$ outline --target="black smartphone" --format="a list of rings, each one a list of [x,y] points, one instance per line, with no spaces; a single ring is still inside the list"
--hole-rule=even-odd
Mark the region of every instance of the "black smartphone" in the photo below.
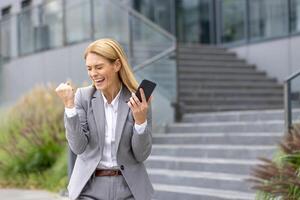
[[[153,82],[148,80],[144,79],[139,86],[135,94],[136,94],[136,95],[140,101],[141,103],[142,101],[142,100],[140,92],[140,88],[142,88],[145,94],[146,100],[148,101],[150,97],[156,86],[156,83]]]

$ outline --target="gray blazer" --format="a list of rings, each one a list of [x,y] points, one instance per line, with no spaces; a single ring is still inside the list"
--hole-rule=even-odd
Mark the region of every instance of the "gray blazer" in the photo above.
[[[68,186],[69,195],[70,199],[75,200],[80,194],[85,185],[93,174],[101,158],[104,144],[105,134],[105,114],[102,95],[93,86],[89,86],[78,89],[75,95],[75,103],[77,114],[70,118],[64,116],[66,132],[66,137],[71,149],[77,156],[73,171]],[[134,120],[130,109],[126,102],[131,96],[129,90],[123,85],[119,100],[116,130],[116,135],[117,161],[122,171],[124,177],[133,195],[136,200],[150,200],[153,193],[153,188],[143,163],[151,153],[152,143],[152,127],[151,108],[149,109],[147,119],[147,126],[143,134],[136,134],[134,127]]]

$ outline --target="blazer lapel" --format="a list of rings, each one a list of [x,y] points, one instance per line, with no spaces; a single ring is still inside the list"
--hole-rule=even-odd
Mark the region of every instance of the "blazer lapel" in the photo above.
[[[92,105],[93,113],[97,129],[98,135],[97,133],[99,139],[101,152],[102,152],[104,144],[105,136],[105,114],[103,97],[102,96],[98,90],[97,89],[92,97]]]
[[[118,152],[119,143],[120,141],[124,125],[126,121],[129,110],[129,107],[126,102],[130,97],[130,93],[126,87],[126,86],[123,85],[122,90],[120,96],[118,107],[118,111],[116,127],[115,131],[116,145],[116,152]]]

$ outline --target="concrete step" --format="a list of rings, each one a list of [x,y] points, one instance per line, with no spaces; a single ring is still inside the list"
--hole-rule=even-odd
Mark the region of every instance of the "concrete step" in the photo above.
[[[178,54],[178,60],[185,62],[187,60],[197,60],[214,61],[231,61],[235,62],[237,60],[247,62],[242,59],[237,58],[237,56],[233,54],[227,54],[221,55],[215,56],[217,55],[213,55],[207,54],[209,55],[195,54]]]
[[[256,96],[250,97],[243,97],[237,98],[239,97],[234,96],[231,98],[230,96],[226,97],[215,97],[217,98],[210,97],[202,98],[200,99],[196,97],[192,97],[184,96],[180,98],[180,101],[185,103],[187,105],[233,105],[231,104],[238,105],[248,105],[267,104],[283,104],[283,98],[281,97],[263,97],[265,96],[257,97]]]
[[[284,128],[284,122],[280,120],[275,120],[273,121],[259,121],[248,123],[250,122],[217,122],[195,123],[177,123],[169,124],[166,128],[166,132],[173,133],[202,133],[200,132],[209,133],[220,133],[218,132],[227,133],[243,133],[264,132],[268,133],[279,132],[283,132]]]
[[[206,158],[212,158],[235,159],[255,159],[263,156],[268,158],[272,158],[272,156],[277,148],[276,146],[270,145],[239,145],[219,144],[221,145],[213,144],[200,144],[202,145],[194,144],[154,144],[152,148],[151,156],[172,156],[183,157]]]
[[[183,117],[182,121],[185,122],[221,122],[240,121],[249,122],[258,121],[279,120],[284,120],[284,110],[259,110],[255,111],[237,111],[231,112],[233,111],[225,112],[219,112],[203,113],[185,114]],[[300,118],[300,110],[293,110],[293,119]]]
[[[283,104],[276,104],[272,105],[268,104],[264,104],[258,105],[260,104],[256,105],[214,105],[185,105],[184,109],[185,111],[185,113],[200,113],[211,112],[216,111],[214,112],[221,111],[241,111],[246,110],[244,111],[251,110],[257,110],[276,109],[281,109],[283,108]]]
[[[179,86],[183,88],[193,88],[193,89],[201,87],[213,88],[214,87],[224,88],[229,87],[233,88],[246,87],[270,87],[279,88],[283,89],[283,86],[273,81],[260,81],[258,82],[250,81],[208,81],[194,80],[196,81],[183,82],[179,83]]]
[[[221,61],[215,60],[217,61],[211,60],[213,61],[207,60],[202,60],[198,59],[200,60],[179,60],[177,63],[179,67],[179,69],[190,68],[200,68],[205,66],[210,67],[216,66],[225,68],[230,67],[235,67],[236,69],[241,68],[250,68],[255,69],[255,66],[247,64],[247,63],[242,60],[237,59],[234,61]]]
[[[254,167],[255,165],[261,163],[255,159],[235,159],[213,158],[201,158],[189,157],[167,156],[155,156],[151,155],[145,162],[147,169],[158,168],[162,169],[181,170],[189,170],[198,171],[213,172],[224,173],[239,174],[248,175],[250,169]]]
[[[237,75],[233,74],[213,73],[215,74],[207,73],[202,73],[204,74],[199,74],[191,75],[193,74],[185,75],[181,76],[181,74],[177,74],[179,75],[179,85],[181,82],[200,81],[243,81],[243,80],[247,81],[251,81],[255,82],[258,81],[265,81],[267,80],[272,81],[276,81],[276,79],[272,78],[268,78],[265,73],[251,74],[241,74]]]
[[[168,185],[166,184],[156,184],[155,182],[154,186],[155,192],[154,199],[159,200],[214,200],[252,200],[256,197],[253,193],[249,193],[236,191],[224,190],[208,188],[203,188],[187,186]]]
[[[219,46],[205,44],[193,43],[179,43],[178,46],[178,48],[194,48],[209,49],[214,49],[227,50],[227,48]]]
[[[249,184],[245,180],[249,178],[249,176],[223,173],[206,172],[177,170],[157,169],[148,169],[148,174],[149,172],[151,182],[156,183],[170,185],[180,185],[196,187],[207,188],[216,188],[224,190],[234,190],[246,192],[254,192],[250,188]]]
[[[203,74],[207,75],[211,75],[212,74],[216,76],[220,75],[224,76],[229,75],[237,75],[235,76],[244,75],[254,75],[266,77],[266,73],[264,72],[260,72],[253,70],[247,71],[247,68],[244,69],[246,70],[230,70],[225,68],[223,69],[217,69],[217,70],[206,68],[199,68],[199,72],[191,73],[193,72],[184,72],[178,73],[179,79],[185,78],[187,77],[191,77],[195,78]],[[201,70],[203,71],[200,71]]]
[[[279,88],[271,88],[267,90],[263,88],[249,88],[246,90],[241,88],[233,89],[221,89],[215,88],[217,89],[197,89],[197,90],[189,88],[179,88],[179,95],[182,96],[198,97],[209,96],[213,97],[230,96],[243,96],[262,95],[266,95],[264,96],[273,95],[283,96],[283,89]]]
[[[241,73],[254,74],[259,73],[261,73],[250,67],[244,66],[246,67],[235,67],[227,66],[229,67],[213,66],[199,66],[198,68],[194,68],[188,67],[179,69],[178,71],[180,76],[185,75],[187,75],[195,73],[195,74],[204,73],[226,73],[240,74]]]
[[[178,54],[188,54],[205,55],[231,55],[235,56],[237,55],[233,52],[230,52],[225,49],[221,48],[206,48],[188,47],[179,47],[177,50]]]
[[[153,135],[153,143],[156,144],[200,144],[198,145],[207,144],[217,144],[238,145],[275,145],[279,142],[282,137],[283,133],[240,133],[233,134],[219,133],[209,133],[205,134],[201,133],[188,133],[184,132],[179,134],[177,133],[173,134],[167,133],[169,134],[157,134]]]

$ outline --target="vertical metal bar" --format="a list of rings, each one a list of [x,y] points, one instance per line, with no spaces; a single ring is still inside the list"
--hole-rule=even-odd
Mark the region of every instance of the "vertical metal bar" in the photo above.
[[[175,69],[176,75],[175,73],[176,79],[175,77],[176,82],[175,85],[176,89],[175,98],[175,102],[173,102],[173,107],[175,112],[175,117],[174,117],[176,122],[177,122],[181,121],[182,117],[182,112],[184,108],[182,107],[185,105],[181,104],[179,97],[179,83],[178,64],[179,54],[178,56],[179,51],[178,47],[179,45],[178,41],[175,41],[176,48],[175,49],[175,54],[176,52],[175,59]]]
[[[17,52],[17,56],[21,56],[22,55],[21,50],[21,26],[20,28],[21,24],[20,19],[21,19],[20,15],[22,14],[22,11],[16,15],[17,21],[16,25],[17,23],[17,48],[18,48]]]
[[[288,24],[288,34],[289,36],[292,32],[292,4],[291,0],[288,0],[287,4],[288,2],[288,20],[287,18],[288,22],[287,21]]]
[[[222,20],[221,22],[222,18],[222,1],[218,0],[215,1],[216,19],[216,44],[219,45],[222,43],[222,38],[221,40],[222,34]]]
[[[216,0],[214,0],[209,2],[209,30],[210,40],[209,42],[212,46],[212,44],[216,44],[217,39],[216,32]]]
[[[174,0],[170,0],[170,29],[172,34],[176,36],[177,35],[176,32],[176,9],[175,2]]]
[[[66,32],[67,34],[66,21],[66,3],[65,1],[67,0],[62,0],[62,8],[63,6],[62,11],[63,11],[62,14],[62,22],[63,26],[62,30],[63,28],[63,34],[62,32],[63,36],[63,46],[66,46],[67,44],[67,36]]]
[[[91,17],[90,21],[91,25],[91,31],[90,35],[92,41],[93,40],[95,39],[95,26],[94,22],[95,24],[94,17],[95,17],[94,14],[94,0],[90,0],[90,9]]]
[[[246,33],[245,31],[246,35],[246,43],[249,43],[250,41],[250,36],[251,38],[250,31],[250,12],[251,14],[250,9],[250,0],[246,0],[246,25],[245,29]]]
[[[291,85],[290,80],[287,80],[284,84],[284,102],[285,124],[285,132],[288,133],[290,128],[291,128],[291,122],[292,118],[291,109],[291,99],[290,101],[291,93]]]

